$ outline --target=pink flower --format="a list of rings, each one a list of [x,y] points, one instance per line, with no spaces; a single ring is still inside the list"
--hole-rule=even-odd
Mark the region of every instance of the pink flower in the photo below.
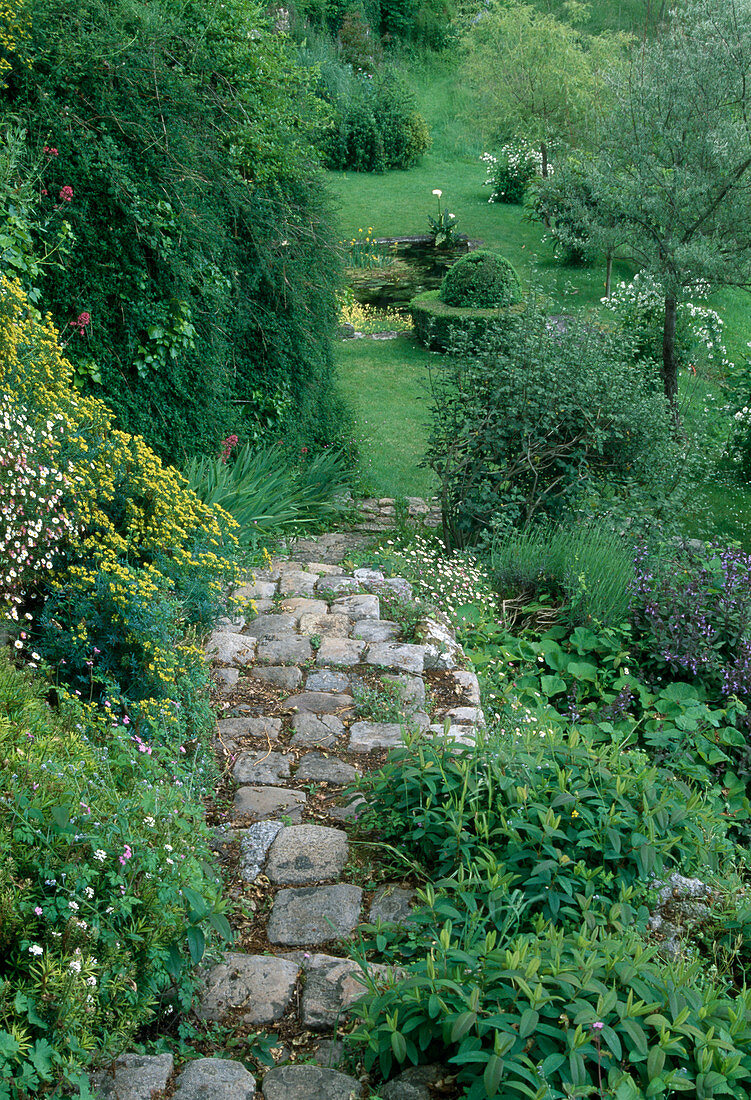
[[[43,909],[38,906],[33,909],[36,916],[43,916]]]
[[[46,144],[43,148],[44,154],[49,157],[58,157],[58,149],[55,147],[51,147]]]
[[[61,189],[59,193],[59,198],[64,202],[71,202],[73,198],[73,190],[71,186],[65,184]]]
[[[605,1025],[602,1021],[596,1021],[591,1024],[591,1029],[596,1032],[602,1031]]]
[[[71,327],[77,330],[81,336],[83,335],[85,330],[91,322],[91,316],[89,312],[84,311],[80,313],[75,322],[72,322]]]

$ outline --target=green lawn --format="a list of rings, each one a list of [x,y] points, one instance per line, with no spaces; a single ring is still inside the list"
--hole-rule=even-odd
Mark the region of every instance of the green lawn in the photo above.
[[[431,472],[418,466],[426,450],[428,409],[428,364],[433,356],[406,336],[394,340],[378,341],[367,338],[341,341],[336,344],[336,356],[341,390],[355,417],[358,443],[361,451],[363,472],[369,490],[379,495],[430,497],[435,490]]]

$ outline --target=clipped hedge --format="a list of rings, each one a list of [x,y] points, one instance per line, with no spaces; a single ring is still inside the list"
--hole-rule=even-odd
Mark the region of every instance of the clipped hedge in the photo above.
[[[411,302],[410,309],[417,338],[426,347],[432,350],[446,350],[459,339],[466,339],[473,343],[480,342],[490,333],[497,338],[499,347],[503,349],[513,333],[524,308],[523,303],[518,302],[505,307],[476,308],[451,306],[441,300],[439,290],[432,290],[417,296]]]
[[[506,259],[497,253],[487,250],[475,250],[462,257],[446,273],[440,289],[440,299],[448,305],[460,307],[485,308],[508,306],[520,301],[522,297],[521,288],[516,271]]]

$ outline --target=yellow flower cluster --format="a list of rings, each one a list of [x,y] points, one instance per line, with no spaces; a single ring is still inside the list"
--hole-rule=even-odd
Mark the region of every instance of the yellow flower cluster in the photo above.
[[[8,55],[14,54],[20,42],[29,36],[31,22],[28,10],[27,0],[0,0],[0,85],[4,78],[13,67]]]
[[[142,438],[113,429],[111,412],[102,401],[79,394],[73,384],[73,367],[62,355],[56,331],[50,319],[38,320],[18,282],[0,277],[0,383],[40,420],[45,421],[53,436],[53,462],[64,471],[71,486],[81,545],[87,558],[125,559],[143,565],[159,554],[169,554],[177,564],[187,564],[197,556],[189,550],[196,541],[202,545],[201,567],[223,569],[222,550],[234,550],[234,519],[220,509],[207,507],[190,491],[180,472],[165,466]]]

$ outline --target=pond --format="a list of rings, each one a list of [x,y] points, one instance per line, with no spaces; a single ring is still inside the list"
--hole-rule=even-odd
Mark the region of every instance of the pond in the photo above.
[[[373,243],[385,261],[368,266],[347,267],[346,279],[359,303],[383,309],[406,310],[409,303],[416,295],[439,286],[448,268],[461,256],[479,247],[482,242],[461,237],[449,248],[436,248],[430,235],[375,239]]]

